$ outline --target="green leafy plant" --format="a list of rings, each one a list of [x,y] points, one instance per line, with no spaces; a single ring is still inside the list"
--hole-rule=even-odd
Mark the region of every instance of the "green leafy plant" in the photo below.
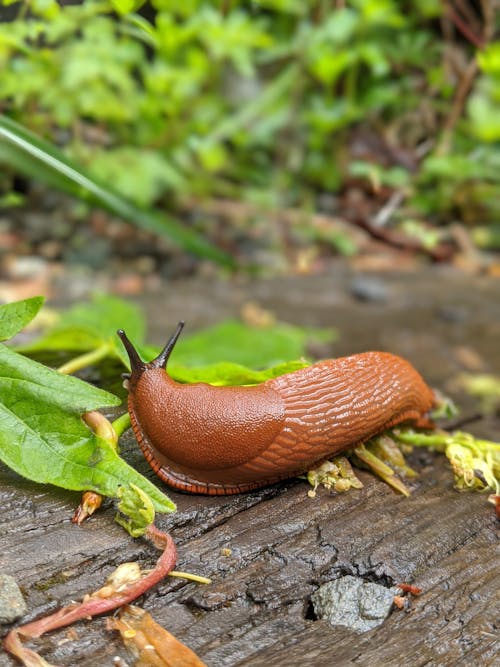
[[[328,342],[336,336],[332,330],[309,329],[285,323],[275,323],[267,327],[254,327],[237,320],[228,320],[185,337],[182,345],[175,349],[169,363],[169,372],[177,381],[188,382],[202,381],[214,384],[253,384],[308,364],[305,360],[300,360],[309,341]],[[124,327],[145,360],[153,358],[159,353],[159,348],[145,344],[145,324],[142,312],[132,304],[108,295],[96,294],[90,303],[77,304],[63,313],[53,325],[41,336],[28,345],[18,346],[17,350],[27,354],[45,351],[69,351],[79,353],[58,370],[69,373],[108,357],[117,359],[128,367],[128,358],[116,334],[117,329]]]
[[[50,330],[33,343],[15,350],[0,343],[0,460],[21,475],[36,482],[53,484],[71,490],[90,491],[120,500],[121,523],[134,536],[141,534],[153,521],[155,511],[170,512],[176,507],[159,489],[126,463],[117,453],[115,444],[122,431],[129,426],[127,415],[111,424],[95,411],[120,404],[122,399],[67,374],[110,357],[128,364],[115,331],[126,322],[131,336],[143,342],[145,326],[141,312],[132,305],[110,296],[96,295],[90,304],[78,304],[64,314]],[[204,381],[216,384],[255,383],[304,366],[307,362],[294,360],[303,354],[307,338],[313,333],[325,340],[326,332],[311,332],[289,325],[275,325],[267,331],[257,330],[237,322],[229,322],[191,336],[173,369],[182,382]],[[10,339],[35,317],[44,302],[41,296],[0,307],[0,340]],[[74,351],[78,355],[55,371],[21,354],[48,351]],[[239,363],[211,363],[221,352],[221,344],[228,357],[263,364],[282,362],[263,371],[255,371]],[[140,349],[146,360],[156,356],[157,349],[143,344]],[[241,345],[249,345],[252,351],[242,358]],[[265,338],[267,345],[258,351],[257,341]]]
[[[166,235],[185,249],[227,265],[232,265],[232,260],[228,255],[213,246],[200,235],[168,216],[141,208],[113,190],[109,185],[103,185],[90,176],[80,167],[76,165],[65,156],[54,146],[42,140],[9,118],[0,115],[0,162],[16,169],[20,172],[105,209],[147,230],[162,235]]]
[[[401,217],[423,215],[446,219],[458,210],[474,221],[491,222],[498,210],[498,120],[495,111],[498,98],[498,42],[494,38],[496,16],[488,26],[489,1],[478,19],[488,33],[465,45],[457,39],[454,45],[466,59],[477,57],[479,76],[471,80],[469,102],[455,98],[456,78],[446,57],[450,50],[437,26],[450,20],[441,1],[351,0],[336,7],[325,3],[268,0],[250,5],[242,0],[222,5],[211,0],[194,0],[184,3],[90,0],[84,3],[60,6],[56,1],[21,3],[12,21],[0,25],[0,98],[4,112],[28,130],[64,146],[64,157],[52,147],[45,149],[63,164],[78,164],[79,181],[71,190],[146,228],[167,233],[187,248],[216,259],[223,256],[171,218],[144,210],[156,202],[171,211],[184,202],[209,197],[244,199],[271,208],[310,206],[323,191],[337,192],[354,175],[370,180],[374,174],[390,187],[405,190],[407,206]],[[20,145],[7,138],[8,118],[0,145],[3,163],[54,183],[54,167],[32,151],[19,155]],[[68,178],[58,171],[56,187],[68,187]],[[380,148],[370,149],[372,136],[385,137]],[[354,155],[352,144],[360,144],[367,158]],[[420,163],[421,145],[434,145]],[[448,140],[446,148],[439,138],[444,127]],[[400,156],[413,156],[411,168]]]
[[[0,459],[19,474],[38,483],[52,484],[73,490],[92,490],[106,496],[118,497],[122,488],[133,484],[149,497],[155,509],[161,512],[172,512],[176,507],[159,489],[126,463],[117,453],[110,443],[92,432],[81,419],[81,414],[122,403],[119,398],[74,377],[67,376],[23,356],[0,343]],[[4,339],[13,335],[34,315],[41,305],[42,299],[32,299],[0,307],[0,337]]]

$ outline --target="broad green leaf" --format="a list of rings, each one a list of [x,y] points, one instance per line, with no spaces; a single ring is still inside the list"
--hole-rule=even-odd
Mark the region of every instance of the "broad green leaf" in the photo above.
[[[104,407],[120,405],[120,399],[112,394],[82,381],[75,377],[62,375],[56,371],[23,356],[0,344],[0,401],[6,403],[18,396],[20,401],[27,401],[35,404],[40,401],[66,411],[72,414],[79,414]]]
[[[171,511],[176,508],[157,488],[122,460],[109,443],[95,436],[79,417],[81,413],[120,403],[119,399],[76,378],[62,375],[5,347],[0,344],[0,458],[4,463],[23,476],[39,483],[48,483],[74,490],[92,490],[107,496],[118,497],[120,488],[133,483],[150,496],[157,511]]]
[[[0,306],[0,341],[7,340],[11,338],[21,331],[37,314],[44,302],[44,297],[38,296],[20,301],[3,305]]]
[[[221,362],[232,362],[252,368],[263,368],[284,362],[298,359],[304,355],[307,342],[312,339],[328,341],[333,339],[334,333],[330,330],[309,329],[289,324],[279,323],[267,328],[252,327],[236,320],[228,320],[194,334],[178,342],[171,356],[171,363],[191,367],[201,366]]]
[[[173,364],[169,366],[169,373],[175,380],[185,383],[193,383],[202,382],[218,386],[239,385],[249,385],[258,384],[278,376],[301,369],[309,365],[306,361],[300,360],[285,362],[260,371],[251,369],[242,365],[229,362],[222,362],[198,368],[189,368]]]
[[[254,384],[302,366],[305,362],[295,361],[305,355],[308,341],[313,340],[329,341],[335,337],[335,331],[304,328],[295,325],[280,323],[264,328],[253,327],[236,320],[228,320],[217,325],[181,338],[173,352],[168,371],[181,382],[207,382],[213,384]],[[90,303],[76,305],[62,315],[56,325],[37,341],[17,349],[22,352],[69,350],[85,353],[106,346],[108,355],[118,358],[128,367],[128,358],[116,334],[117,329],[124,328],[144,361],[151,361],[158,353],[160,348],[144,344],[145,323],[141,311],[133,304],[111,296],[95,295]],[[171,331],[165,331],[165,341],[169,336]]]
[[[23,400],[18,397],[6,403],[0,403],[0,457],[3,462],[19,474],[35,482],[54,485],[71,490],[92,490],[108,497],[119,497],[120,488],[134,484],[150,497],[157,511],[166,512],[175,510],[175,505],[155,486],[122,459],[118,455],[108,443],[96,437],[85,425],[80,418],[42,401]]]
[[[167,236],[186,250],[226,265],[232,265],[233,261],[230,256],[216,248],[201,236],[163,213],[146,210],[137,206],[117,193],[107,185],[102,185],[90,176],[79,166],[70,161],[59,149],[29,131],[6,116],[0,115],[0,162],[14,168],[20,172],[90,203],[98,206],[148,231]]]
[[[63,313],[57,323],[46,332],[42,337],[30,344],[16,348],[20,351],[28,353],[38,351],[66,351],[85,352],[94,350],[104,345],[108,346],[108,353],[120,359],[125,363],[127,359],[122,346],[116,334],[117,329],[124,327],[133,339],[139,341],[143,340],[145,329],[144,319],[140,309],[129,302],[108,295],[96,294],[89,303],[78,304]]]

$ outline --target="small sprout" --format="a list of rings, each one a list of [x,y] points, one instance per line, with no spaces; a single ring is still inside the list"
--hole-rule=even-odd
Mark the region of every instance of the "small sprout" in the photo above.
[[[98,411],[94,410],[83,414],[82,417],[83,420],[97,436],[104,440],[113,447],[116,452],[118,445],[118,436],[111,422],[102,414]]]
[[[450,461],[455,475],[455,483],[457,488],[462,489],[493,490],[496,494],[500,493],[500,444],[485,440],[477,439],[471,434],[460,432],[455,432],[450,437],[450,441],[446,450],[446,455]]]
[[[368,450],[391,468],[399,475],[403,477],[409,477],[413,478],[418,475],[413,469],[408,466],[401,450],[395,440],[387,433],[374,437],[366,446]]]
[[[97,410],[93,410],[82,414],[82,419],[97,436],[108,443],[112,447],[114,451],[118,452],[118,440],[119,436],[111,422]],[[93,491],[84,491],[79,505],[76,509],[71,520],[79,526],[87,519],[102,505],[103,499],[102,495]]]
[[[480,491],[493,490],[494,494],[500,494],[500,443],[476,438],[470,433],[458,431],[451,433],[444,431],[437,431],[431,434],[421,433],[409,430],[394,430],[393,435],[399,441],[416,446],[430,447],[445,453],[451,464],[455,478],[455,487],[460,490],[476,490]]]

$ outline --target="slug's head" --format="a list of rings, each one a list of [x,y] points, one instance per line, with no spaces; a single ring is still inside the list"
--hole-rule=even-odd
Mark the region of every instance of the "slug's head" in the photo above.
[[[124,346],[130,360],[131,372],[122,376],[126,379],[128,386],[126,388],[133,387],[145,371],[162,368],[166,370],[166,366],[171,353],[180,335],[184,326],[184,322],[180,321],[174,333],[158,356],[149,362],[144,362],[140,357],[136,349],[122,329],[118,330],[117,334],[120,338]]]

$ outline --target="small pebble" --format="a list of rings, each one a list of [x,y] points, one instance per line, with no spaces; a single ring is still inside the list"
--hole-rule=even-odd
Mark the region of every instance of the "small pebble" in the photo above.
[[[389,292],[387,284],[384,280],[371,276],[360,275],[354,278],[353,279],[350,284],[350,292],[355,298],[361,301],[368,302],[383,303],[388,300]]]
[[[9,270],[9,279],[26,279],[31,278],[45,271],[47,265],[45,260],[41,257],[29,256],[19,256],[12,261]]]
[[[0,574],[0,624],[6,624],[14,622],[26,613],[27,609],[24,599],[18,585],[12,576],[5,574]]]
[[[322,585],[311,597],[315,613],[318,618],[327,620],[332,626],[343,626],[359,632],[366,632],[382,624],[391,610],[396,589],[390,589],[378,584],[367,582],[360,578],[348,575]]]

